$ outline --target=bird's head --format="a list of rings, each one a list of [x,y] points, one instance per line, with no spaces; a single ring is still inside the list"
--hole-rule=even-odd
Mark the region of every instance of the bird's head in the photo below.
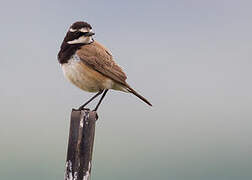
[[[68,31],[64,40],[65,43],[70,44],[88,44],[93,42],[94,41],[92,36],[95,34],[92,30],[92,29],[91,25],[85,22],[79,21],[71,25]]]

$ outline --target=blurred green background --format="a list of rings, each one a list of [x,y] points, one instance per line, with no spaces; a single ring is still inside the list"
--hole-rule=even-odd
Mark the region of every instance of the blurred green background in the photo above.
[[[113,91],[109,92],[100,108],[96,131],[92,179],[126,180],[130,179],[145,180],[252,180],[252,111],[252,86],[251,82],[252,72],[252,23],[252,1],[219,0],[205,1],[195,0],[117,1],[113,0],[101,1],[62,1],[34,0],[14,1],[1,1],[0,12],[1,27],[0,96],[0,179],[19,180],[35,179],[40,180],[48,180],[63,179],[71,108],[77,107],[92,95],[78,89],[66,81],[56,58],[60,45],[69,26],[78,19],[89,22],[93,27],[96,39],[110,49],[116,60],[128,75],[128,83],[152,102],[154,106],[150,108],[132,95]]]

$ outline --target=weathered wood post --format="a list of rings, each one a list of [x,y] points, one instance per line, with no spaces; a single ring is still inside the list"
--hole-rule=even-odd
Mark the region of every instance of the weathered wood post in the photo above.
[[[91,169],[92,165],[92,156],[94,140],[95,130],[95,123],[98,117],[96,112],[88,110],[90,109],[80,110],[75,110],[73,109],[71,114],[70,127],[68,145],[65,174],[64,180],[90,180]]]

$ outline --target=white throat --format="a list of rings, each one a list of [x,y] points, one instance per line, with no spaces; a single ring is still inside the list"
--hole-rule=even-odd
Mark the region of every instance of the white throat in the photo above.
[[[89,37],[83,36],[78,37],[80,38],[70,41],[66,42],[69,44],[77,44],[81,43],[88,44],[93,42],[94,41],[92,37],[93,36],[87,36]]]

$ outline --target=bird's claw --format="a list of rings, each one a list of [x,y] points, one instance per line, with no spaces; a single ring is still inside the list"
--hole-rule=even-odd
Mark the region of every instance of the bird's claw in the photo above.
[[[91,111],[94,112],[95,112],[96,118],[97,121],[99,117],[98,118],[98,114],[95,109]]]
[[[89,108],[85,108],[81,106],[81,108],[80,106],[77,110],[79,111],[83,110],[90,111],[90,109]]]

